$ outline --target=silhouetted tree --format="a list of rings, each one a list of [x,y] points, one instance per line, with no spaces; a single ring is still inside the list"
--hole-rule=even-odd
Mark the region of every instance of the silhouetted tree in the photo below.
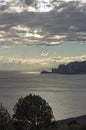
[[[9,113],[8,112],[6,108],[5,109],[2,103],[1,102],[0,109],[0,130],[14,130],[12,120]]]
[[[14,123],[16,130],[34,130],[38,129],[38,130],[43,127],[48,127],[51,123],[53,119],[54,119],[52,110],[51,108],[46,101],[39,96],[34,95],[30,94],[30,95],[25,97],[25,98],[20,97],[17,104],[16,102],[16,105],[14,107],[14,116],[13,114]]]

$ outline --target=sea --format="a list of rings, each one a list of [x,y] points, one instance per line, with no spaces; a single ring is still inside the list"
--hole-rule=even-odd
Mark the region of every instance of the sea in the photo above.
[[[60,120],[78,116],[86,114],[86,75],[71,75],[53,74],[40,74],[24,72],[10,71],[0,71],[0,103],[4,103],[2,104],[7,108],[11,115],[13,114],[13,111],[14,105],[19,101],[17,100],[21,97],[25,97],[26,95],[33,94],[41,96],[42,98],[46,100],[51,107],[53,111],[54,116],[56,120]]]

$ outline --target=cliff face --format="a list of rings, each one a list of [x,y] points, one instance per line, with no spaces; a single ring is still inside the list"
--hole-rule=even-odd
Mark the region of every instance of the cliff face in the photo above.
[[[64,65],[59,65],[59,67],[57,68],[52,68],[52,69],[51,73],[55,73],[64,74],[86,74],[86,61],[82,61],[84,62],[72,62],[66,65],[62,64]],[[45,73],[48,73],[46,70]],[[43,72],[43,71],[42,70],[42,72]]]

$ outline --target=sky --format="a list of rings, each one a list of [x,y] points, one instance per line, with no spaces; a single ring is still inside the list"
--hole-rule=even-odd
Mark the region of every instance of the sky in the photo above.
[[[11,0],[0,0],[0,70],[21,70],[25,71],[34,72],[44,70],[51,70],[51,68],[58,67],[59,64],[66,64],[70,62],[77,61],[82,61],[86,60],[86,0],[15,0],[17,1]]]

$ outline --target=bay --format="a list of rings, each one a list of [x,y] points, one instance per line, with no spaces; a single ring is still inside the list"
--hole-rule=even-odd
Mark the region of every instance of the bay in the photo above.
[[[8,71],[1,71],[0,74],[0,102],[2,102],[7,108],[12,115],[13,111],[13,108],[16,103],[17,102],[19,97],[25,97],[25,96],[30,94],[30,93],[34,94],[39,95],[47,101],[52,108],[54,115],[56,120],[64,119],[81,115],[86,114],[86,75],[69,75],[51,74],[31,74],[22,72]]]

